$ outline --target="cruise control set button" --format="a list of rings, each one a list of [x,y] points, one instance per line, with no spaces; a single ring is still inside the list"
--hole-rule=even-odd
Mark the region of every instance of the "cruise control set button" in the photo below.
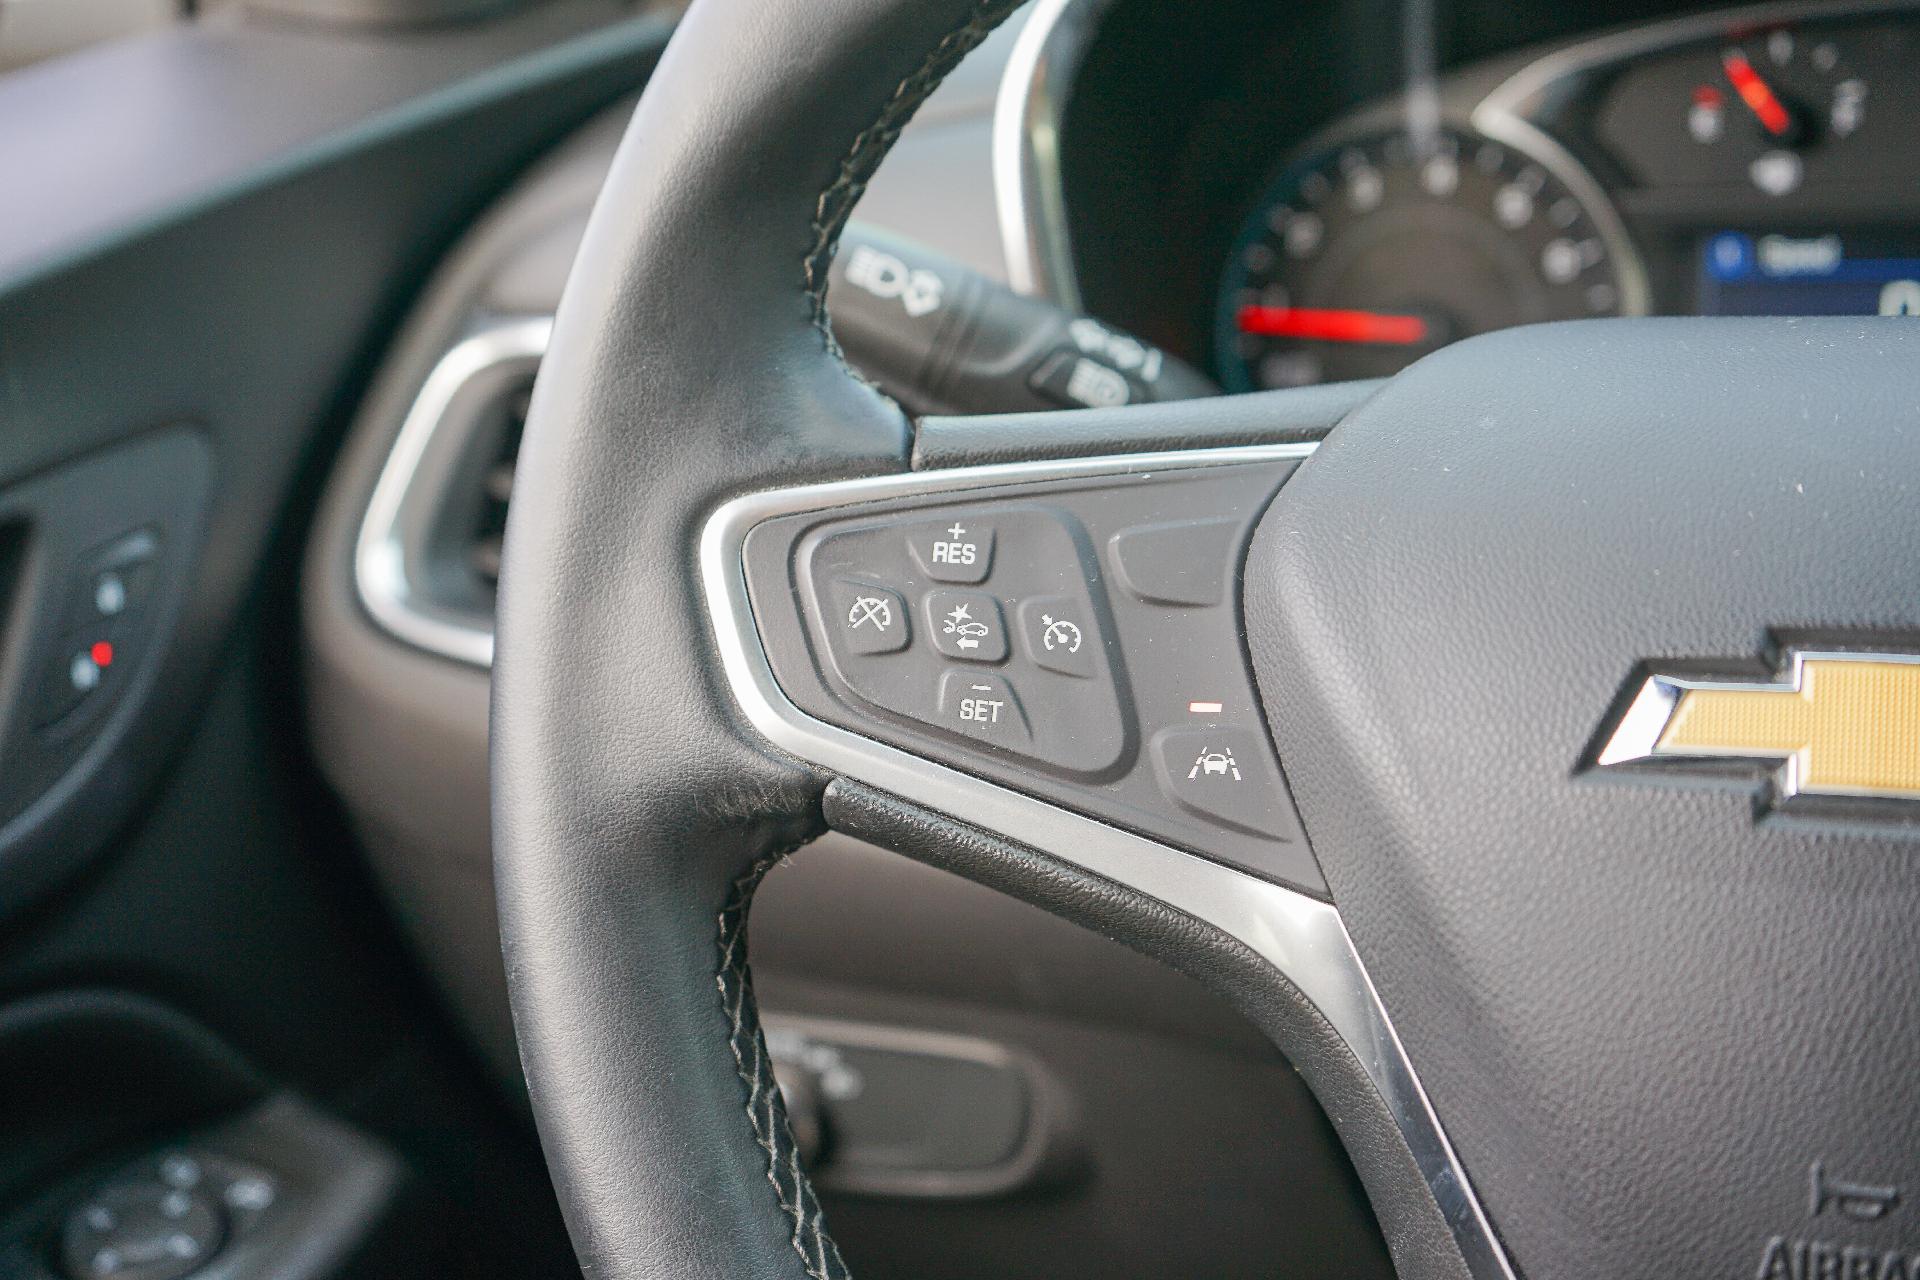
[[[938,714],[941,724],[977,739],[1002,746],[1019,746],[1029,742],[1030,732],[1023,710],[1009,682],[999,676],[982,672],[950,670],[943,675],[939,692]]]
[[[908,542],[917,564],[930,578],[942,582],[972,584],[984,581],[991,569],[995,538],[994,528],[990,522],[959,517],[913,527],[908,534]]]

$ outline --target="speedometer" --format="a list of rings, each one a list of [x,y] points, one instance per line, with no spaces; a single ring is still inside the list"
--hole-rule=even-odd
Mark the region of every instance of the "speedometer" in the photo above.
[[[1520,323],[1620,314],[1627,289],[1617,255],[1591,209],[1541,162],[1485,137],[1447,129],[1419,144],[1404,130],[1370,135],[1318,152],[1288,167],[1262,198],[1237,239],[1223,278],[1216,325],[1219,374],[1228,389],[1241,391],[1391,375],[1422,354],[1463,337]]]

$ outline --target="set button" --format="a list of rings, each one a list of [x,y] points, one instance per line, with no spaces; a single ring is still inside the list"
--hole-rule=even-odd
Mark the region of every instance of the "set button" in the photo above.
[[[988,521],[956,517],[937,522],[915,526],[908,531],[909,547],[920,569],[934,581],[975,585],[985,580],[991,569],[995,540],[994,526]]]
[[[943,675],[939,692],[938,715],[942,725],[976,739],[1001,746],[1020,746],[1028,742],[1030,733],[1023,709],[1008,681],[995,674],[951,669]]]

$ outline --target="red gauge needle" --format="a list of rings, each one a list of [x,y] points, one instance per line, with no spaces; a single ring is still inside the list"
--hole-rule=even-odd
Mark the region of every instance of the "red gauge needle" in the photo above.
[[[1426,341],[1429,335],[1429,323],[1420,315],[1392,314],[1356,310],[1300,308],[1248,305],[1239,310],[1237,320],[1238,330],[1248,334],[1362,344],[1415,345]]]
[[[1737,49],[1727,51],[1723,56],[1723,66],[1730,81],[1744,103],[1751,109],[1762,125],[1771,135],[1784,138],[1792,128],[1792,116],[1773,90],[1754,68],[1744,53]]]

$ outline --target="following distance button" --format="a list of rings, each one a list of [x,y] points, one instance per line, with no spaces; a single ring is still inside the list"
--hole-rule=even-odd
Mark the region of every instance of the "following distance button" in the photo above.
[[[944,655],[973,662],[996,663],[1004,660],[1009,649],[1001,611],[995,598],[983,592],[939,590],[929,592],[925,601],[928,627],[935,647]]]

